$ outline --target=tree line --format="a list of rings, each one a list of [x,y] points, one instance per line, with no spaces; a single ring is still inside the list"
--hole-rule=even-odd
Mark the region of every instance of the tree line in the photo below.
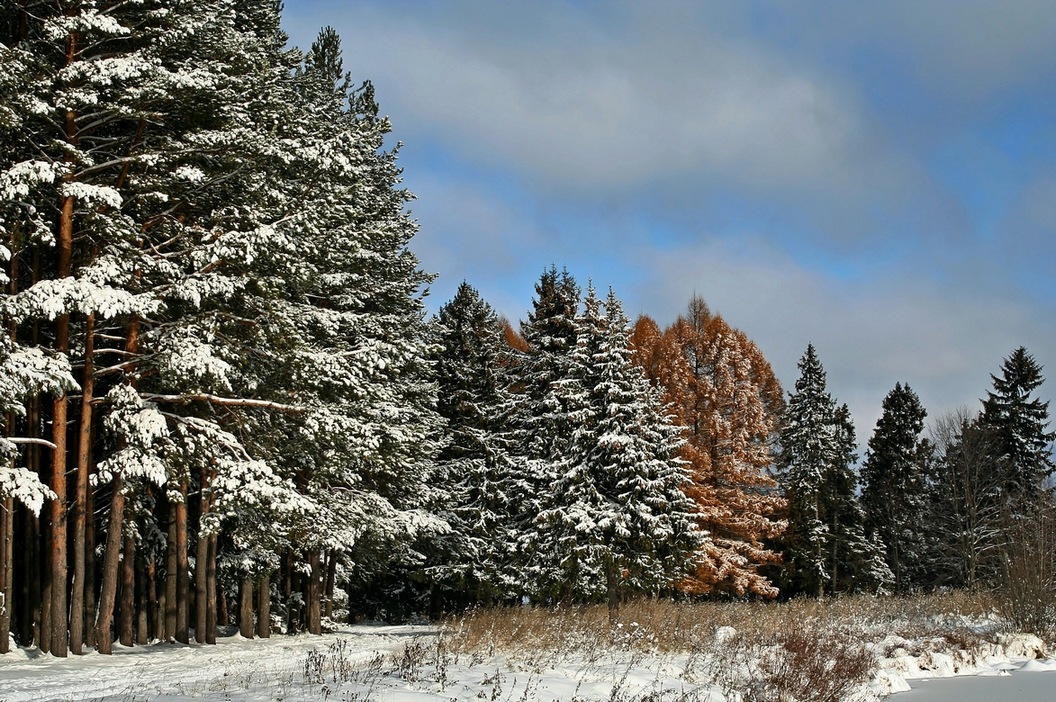
[[[351,83],[335,31],[325,28],[307,52],[287,47],[277,3],[241,0],[204,3],[23,0],[0,7],[0,317],[0,414],[0,653],[15,643],[61,656],[157,640],[214,643],[218,625],[237,625],[244,637],[320,630],[339,616],[398,617],[481,604],[605,601],[614,611],[627,596],[756,597],[989,585],[1012,573],[1013,550],[1050,500],[1047,405],[1034,397],[1042,371],[1023,348],[1006,359],[980,414],[946,418],[924,439],[924,411],[908,385],[893,390],[858,472],[850,413],[830,396],[816,351],[808,347],[794,391],[786,396],[759,348],[698,298],[667,328],[645,317],[629,322],[615,293],[582,288],[567,271],[544,270],[527,317],[515,330],[467,283],[430,319],[422,293],[431,280],[408,247],[416,229],[372,85]]]

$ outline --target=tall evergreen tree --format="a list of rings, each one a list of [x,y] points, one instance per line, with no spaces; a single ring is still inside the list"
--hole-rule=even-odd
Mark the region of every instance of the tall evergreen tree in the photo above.
[[[529,575],[523,564],[534,558],[538,548],[538,536],[534,520],[541,510],[541,501],[559,475],[560,463],[567,455],[570,433],[566,398],[557,393],[557,384],[569,375],[577,331],[576,318],[580,303],[580,290],[573,277],[566,271],[559,272],[552,266],[542,274],[535,287],[536,295],[527,320],[521,323],[521,335],[528,349],[514,356],[509,383],[510,403],[504,413],[512,462],[507,491],[511,512],[515,514],[510,549],[512,556],[511,580],[520,581],[520,591],[525,594],[535,593],[541,585],[539,579]]]
[[[438,412],[445,421],[444,432],[448,439],[437,457],[438,510],[452,528],[438,536],[424,575],[448,589],[449,596],[462,597],[469,602],[489,604],[505,593],[510,559],[508,530],[515,517],[505,499],[506,481],[511,473],[502,424],[502,410],[508,403],[507,394],[505,328],[493,310],[468,283],[462,282],[451,302],[441,307],[432,324],[433,357],[438,390]]]
[[[540,534],[535,570],[552,584],[551,593],[579,599],[605,599],[614,613],[625,593],[655,592],[686,572],[699,540],[691,513],[693,507],[682,491],[686,475],[676,454],[678,429],[661,416],[658,396],[631,358],[628,323],[612,291],[603,306],[590,287],[576,323],[576,341],[569,374],[555,383],[571,432],[571,440],[537,522]]]
[[[788,501],[788,528],[785,535],[783,577],[789,594],[800,592],[818,596],[845,588],[878,590],[883,588],[888,574],[879,558],[878,545],[864,537],[861,508],[857,502],[850,465],[854,460],[854,434],[846,407],[838,408],[826,388],[826,374],[813,346],[809,345],[799,362],[800,376],[789,398],[781,432],[780,476]]]
[[[1007,507],[1013,514],[1022,512],[1041,496],[1045,480],[1056,470],[1050,454],[1056,432],[1049,430],[1048,402],[1044,402],[1033,394],[1044,382],[1042,368],[1024,347],[1019,347],[1003,361],[1000,377],[992,375],[993,387],[983,402],[982,424],[994,430],[998,444],[994,459],[1003,467],[1005,495],[1008,501]]]
[[[828,591],[832,593],[847,592],[875,592],[884,590],[894,578],[886,564],[883,544],[878,537],[866,535],[866,513],[858,497],[858,476],[853,468],[857,458],[857,447],[854,428],[848,406],[844,404],[837,408],[833,420],[838,458],[829,467],[823,479],[822,508],[827,528]]]
[[[981,423],[980,418],[964,409],[942,417],[932,429],[932,443],[935,453],[929,474],[928,526],[929,540],[927,554],[930,577],[926,585],[936,587],[965,587],[973,590],[984,584],[993,584],[998,569],[1002,534],[1007,525],[1007,516],[1002,504],[1003,478],[1001,471],[995,470],[994,457],[999,454],[996,430]]]
[[[922,435],[926,413],[917,396],[909,386],[898,383],[883,401],[882,414],[870,439],[860,476],[862,485],[861,499],[866,515],[867,533],[875,536],[884,544],[887,564],[894,576],[894,588],[897,593],[904,594],[921,584],[925,552],[927,504],[926,479],[932,448]]]
[[[300,51],[286,49],[277,3],[222,0],[207,5],[162,1],[146,3],[21,3],[0,13],[5,51],[0,81],[0,216],[8,281],[0,307],[13,347],[3,362],[31,360],[36,347],[52,351],[33,375],[64,379],[13,392],[24,410],[13,409],[1,447],[19,446],[24,472],[46,476],[53,499],[45,522],[19,517],[19,537],[32,544],[19,575],[28,594],[15,610],[20,643],[39,631],[41,647],[63,656],[67,640],[78,653],[97,627],[100,651],[109,651],[113,621],[120,618],[123,642],[132,643],[132,621],[145,622],[144,577],[165,594],[164,616],[158,624],[137,625],[136,638],[188,638],[191,575],[198,591],[195,629],[200,641],[215,638],[217,566],[226,547],[266,544],[271,556],[247,547],[262,572],[282,565],[290,582],[300,578],[302,557],[312,571],[303,584],[309,629],[318,630],[323,563],[333,572],[340,553],[363,572],[410,558],[411,535],[443,526],[424,512],[431,459],[435,398],[425,362],[421,287],[429,280],[406,245],[415,232],[393,153],[382,148],[390,124],[379,116],[370,85],[347,91],[335,33],[323,34],[302,71]],[[137,549],[136,532],[165,534],[165,564],[157,562],[156,549]],[[91,499],[105,520],[92,541]],[[83,391],[75,403],[64,394],[72,388],[71,367]],[[99,545],[105,553],[97,578],[90,575]],[[302,595],[290,584],[283,598],[296,603]]]

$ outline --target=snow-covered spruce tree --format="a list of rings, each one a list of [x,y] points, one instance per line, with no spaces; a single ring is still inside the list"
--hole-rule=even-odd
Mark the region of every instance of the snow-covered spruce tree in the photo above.
[[[1000,560],[999,555],[1006,518],[1002,505],[1003,474],[994,468],[994,456],[998,454],[996,430],[981,424],[979,415],[962,409],[941,417],[930,430],[934,455],[929,469],[927,531],[928,535],[927,570],[930,576],[925,585],[931,587],[962,587],[974,590],[984,584],[995,584]]]
[[[650,378],[662,388],[664,399],[676,422],[683,427],[686,440],[681,450],[690,478],[685,490],[696,504],[698,524],[706,536],[698,556],[696,572],[679,584],[679,588],[692,594],[777,596],[777,589],[760,570],[780,558],[770,546],[785,526],[779,517],[785,506],[771,473],[778,422],[782,411],[781,387],[758,347],[741,332],[729,326],[721,316],[712,314],[701,298],[692,299],[687,312],[660,336],[649,332],[649,320],[640,320],[636,327],[636,360],[645,363]]]
[[[1005,507],[1011,515],[1030,513],[1033,503],[1042,495],[1044,482],[1055,470],[1050,451],[1056,432],[1049,431],[1048,402],[1044,402],[1033,393],[1044,383],[1041,367],[1024,347],[1018,347],[1002,363],[1000,377],[992,375],[993,388],[983,402],[981,423],[996,432],[997,452],[993,457],[994,463],[1000,466],[1004,479],[1003,491],[1006,501]]]
[[[883,401],[882,414],[868,443],[868,448],[860,473],[861,503],[865,512],[867,533],[883,543],[886,551],[885,559],[894,577],[893,585],[895,593],[904,594],[919,586],[923,577],[927,509],[926,475],[932,450],[928,441],[922,435],[926,413],[917,396],[909,386],[898,383]]]
[[[839,410],[826,388],[826,374],[811,343],[799,363],[800,375],[789,397],[780,436],[779,477],[788,500],[788,527],[783,540],[783,578],[786,594],[804,593],[821,597],[846,583],[858,589],[882,589],[887,573],[878,559],[880,546],[863,538],[862,525],[853,524],[862,514],[854,493],[854,482],[847,473],[854,459],[853,434],[846,410]]]
[[[543,578],[537,573],[526,568],[525,563],[535,557],[538,547],[535,517],[540,513],[542,497],[551,490],[559,470],[558,464],[566,455],[571,431],[563,398],[556,394],[555,384],[569,375],[571,364],[570,356],[576,344],[576,318],[580,302],[580,291],[573,277],[566,271],[558,272],[554,266],[544,272],[535,287],[536,296],[527,319],[521,323],[521,335],[528,350],[513,355],[508,386],[510,402],[503,412],[511,461],[510,469],[502,487],[514,516],[510,526],[509,565],[504,577],[510,588],[510,594],[549,597],[555,593],[540,591],[543,581],[554,583],[555,577]]]
[[[443,430],[447,440],[437,458],[437,474],[433,481],[438,499],[436,510],[452,528],[438,536],[431,545],[423,574],[435,589],[442,589],[443,599],[464,606],[472,603],[491,604],[506,594],[503,576],[508,570],[511,535],[507,533],[515,517],[506,501],[504,482],[511,472],[502,421],[502,410],[508,403],[506,370],[510,353],[504,339],[505,329],[494,311],[467,282],[461,283],[452,300],[441,308],[431,325],[430,339],[434,343],[433,360],[438,392],[437,412],[447,422]]]
[[[838,456],[825,475],[823,482],[822,507],[828,531],[827,558],[830,593],[887,591],[894,577],[886,561],[883,541],[874,534],[870,536],[866,531],[867,517],[858,494],[859,477],[854,468],[857,458],[857,445],[855,431],[848,406],[844,404],[836,408],[833,423]]]
[[[536,522],[539,530],[537,555],[530,568],[551,595],[579,601],[604,599],[613,614],[626,594],[657,592],[692,569],[692,557],[701,540],[692,514],[693,504],[682,491],[687,477],[677,453],[679,429],[663,417],[658,394],[631,359],[628,322],[614,293],[610,292],[603,307],[591,286],[576,322],[576,345],[570,356],[570,373],[555,382],[555,392],[566,411],[571,443],[557,463],[557,479],[545,497]]]

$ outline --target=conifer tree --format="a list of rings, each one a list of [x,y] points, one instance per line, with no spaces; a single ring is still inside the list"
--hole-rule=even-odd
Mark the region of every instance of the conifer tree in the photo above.
[[[926,477],[931,447],[922,435],[926,413],[917,396],[908,385],[899,384],[884,398],[882,414],[870,439],[860,477],[862,485],[861,501],[866,514],[867,531],[885,545],[887,564],[893,574],[895,592],[903,595],[921,583],[925,542],[926,496]]]
[[[551,585],[551,593],[578,599],[605,599],[613,614],[625,593],[655,592],[686,572],[698,539],[691,512],[692,504],[682,492],[685,474],[676,453],[678,429],[661,417],[657,393],[650,387],[641,369],[631,362],[628,323],[612,291],[603,306],[592,288],[588,288],[581,315],[576,318],[576,345],[572,353],[570,373],[557,381],[555,391],[566,412],[572,440],[560,461],[556,479],[536,521],[540,532],[535,571]]]
[[[857,503],[850,465],[854,459],[854,434],[846,407],[839,409],[826,388],[826,374],[811,343],[799,363],[800,375],[789,398],[781,432],[780,476],[788,501],[788,528],[783,540],[784,552],[783,578],[789,595],[798,592],[819,596],[846,587],[878,590],[883,588],[888,574],[879,555],[879,544],[864,537],[861,508]]]
[[[699,553],[697,570],[678,587],[696,594],[730,593],[739,596],[750,594],[774,597],[778,591],[762,572],[764,566],[778,562],[779,556],[768,544],[780,534],[784,525],[778,517],[785,504],[770,473],[782,402],[780,385],[758,347],[718,315],[713,315],[701,298],[692,299],[687,313],[661,335],[652,334],[650,320],[642,319],[636,324],[635,357],[663,390],[665,400],[677,423],[684,428],[686,441],[680,453],[690,471],[686,491],[696,505],[699,526],[707,536]]]
[[[1056,432],[1049,431],[1048,402],[1044,402],[1033,393],[1044,383],[1041,367],[1024,347],[1019,347],[1003,361],[1000,377],[992,375],[993,387],[983,402],[982,424],[994,430],[998,445],[994,460],[1001,465],[1004,476],[1004,492],[1008,502],[1006,507],[1013,514],[1028,512],[1032,504],[1041,496],[1044,482],[1055,471],[1050,449]]]
[[[556,392],[556,384],[569,375],[571,364],[570,357],[576,343],[576,317],[580,303],[580,291],[573,277],[566,271],[558,272],[555,266],[545,270],[535,288],[536,296],[527,319],[521,325],[521,336],[528,348],[525,352],[514,355],[509,380],[510,402],[503,414],[507,429],[511,462],[507,493],[513,515],[510,582],[518,582],[521,594],[536,594],[542,581],[529,573],[523,565],[537,554],[538,538],[534,518],[540,513],[542,496],[550,490],[558,476],[559,464],[567,454],[570,430],[565,399]],[[547,576],[552,585],[556,577]]]
[[[333,573],[339,553],[374,573],[409,554],[413,536],[442,525],[423,511],[431,462],[435,398],[425,362],[421,287],[429,280],[406,245],[415,232],[393,152],[382,150],[389,123],[379,117],[371,86],[348,90],[335,33],[323,33],[304,68],[299,51],[286,49],[277,3],[224,0],[206,5],[163,1],[155,3],[81,4],[23,3],[0,13],[4,69],[0,74],[0,220],[8,280],[0,308],[12,347],[0,360],[20,366],[42,347],[52,353],[9,394],[16,399],[0,447],[21,446],[12,475],[46,474],[53,499],[45,523],[22,518],[19,537],[30,543],[22,570],[46,575],[17,609],[20,643],[39,630],[41,647],[63,656],[67,639],[77,653],[97,628],[99,650],[108,652],[114,619],[137,623],[136,638],[189,639],[190,578],[198,590],[195,634],[202,641],[214,640],[218,564],[226,547],[244,547],[264,576],[283,562],[285,573],[299,578],[302,557],[312,570],[304,585],[309,630],[318,630],[323,563]],[[143,577],[165,594],[164,616],[146,626]],[[133,550],[144,533],[165,534],[164,565],[156,561],[157,548]],[[90,501],[105,515],[93,542]],[[105,553],[96,578],[89,575],[98,545]],[[65,395],[77,381],[83,392],[76,403]],[[63,554],[69,522],[71,554]],[[69,567],[74,591],[64,592]],[[286,587],[291,603],[302,596]]]
[[[505,482],[511,473],[502,424],[502,409],[508,404],[506,371],[505,328],[493,310],[468,283],[462,282],[452,300],[441,308],[432,324],[433,357],[438,391],[437,411],[446,422],[443,430],[447,439],[437,458],[438,512],[450,524],[450,531],[438,535],[424,573],[431,582],[439,583],[468,602],[489,604],[504,593],[510,555],[507,548],[513,536],[507,532],[514,516],[505,500]]]
[[[984,584],[992,584],[998,568],[998,555],[1008,518],[1002,505],[1003,474],[994,468],[994,457],[1000,453],[995,429],[982,424],[979,416],[963,409],[942,417],[932,429],[931,443],[935,453],[929,474],[927,522],[929,538],[927,567],[930,574],[928,587],[965,587],[973,590]]]

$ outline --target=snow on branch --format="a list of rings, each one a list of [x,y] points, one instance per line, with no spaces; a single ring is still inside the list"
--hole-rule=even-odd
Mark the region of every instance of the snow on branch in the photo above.
[[[0,467],[0,497],[12,497],[23,504],[35,515],[39,515],[45,500],[55,499],[55,495],[47,486],[42,483],[34,472],[22,467]]]
[[[170,395],[164,394],[143,394],[142,398],[148,401],[159,403],[184,404],[196,401],[202,401],[222,406],[249,407],[274,410],[292,414],[300,414],[305,412],[305,408],[271,401],[247,398],[230,398],[204,393],[191,393],[189,394]]]

